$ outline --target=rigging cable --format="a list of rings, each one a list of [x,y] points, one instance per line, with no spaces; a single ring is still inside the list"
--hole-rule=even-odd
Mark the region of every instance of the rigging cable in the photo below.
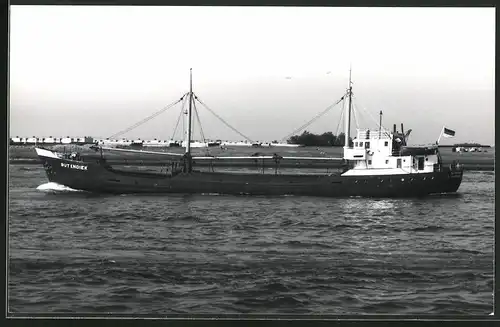
[[[378,124],[378,123],[371,113],[365,108],[363,106],[359,106],[364,112],[368,114],[368,115],[377,126]],[[356,99],[357,101],[357,98]]]
[[[195,95],[194,94],[194,98],[203,106],[210,112],[215,116],[223,123],[232,130],[247,140],[253,143],[255,142],[240,132],[230,125],[223,119],[207,106]]]
[[[353,102],[353,105],[356,109],[357,111],[359,116],[356,118],[360,118],[358,119],[363,122],[362,126],[369,126],[370,121],[366,119],[362,114],[364,111],[366,114],[367,110],[360,106],[359,106]],[[386,129],[382,128],[383,132],[385,132],[385,130]],[[372,121],[374,119],[373,116],[371,117]],[[376,126],[378,127],[379,123],[378,122]],[[359,109],[361,108],[362,110]],[[377,129],[378,131],[378,128]]]
[[[205,145],[206,143],[205,154],[207,156],[211,156],[210,149],[210,148],[208,145],[208,143],[204,135],[203,129],[202,127],[201,120],[199,116],[198,109],[197,111],[196,105],[194,99],[193,100],[193,106],[196,118],[198,122],[200,128],[200,132],[202,139],[202,141]],[[211,166],[213,172],[213,165],[212,167]]]
[[[380,124],[374,119],[374,118],[368,110],[362,106],[360,106],[363,111],[368,114],[370,118],[374,121],[377,126]],[[384,134],[386,134],[389,138],[390,136],[390,135],[387,129],[382,125],[382,129]]]
[[[181,141],[185,139],[186,137],[186,124],[187,118],[183,118],[185,119],[182,119],[182,130]],[[186,109],[184,109],[182,113],[182,114],[187,116],[188,113]]]
[[[345,109],[345,99],[342,103],[342,106],[338,123],[337,128],[335,134],[336,137],[338,137],[341,124],[344,115]]]
[[[187,101],[188,97],[185,97],[182,103],[180,113],[175,126],[173,134],[171,140],[174,140],[176,132],[182,116],[184,112],[184,108]]]
[[[348,94],[344,94],[337,102],[332,105],[328,106],[326,109],[318,114],[312,119],[286,136],[282,138],[281,137],[281,141],[287,140],[290,137],[294,135],[302,130],[306,128],[315,121],[325,114],[334,107],[342,101],[343,101],[345,97]]]
[[[156,112],[148,117],[133,125],[119,132],[114,134],[109,137],[110,139],[115,138],[134,129],[161,114],[170,108],[183,100],[186,95],[185,93],[180,99]]]
[[[191,110],[192,111],[191,116],[191,140],[194,140],[193,135],[194,137],[195,127],[195,118],[193,114],[194,101],[195,100],[191,98],[192,104],[193,106]],[[188,123],[189,125],[189,122]]]
[[[199,116],[194,100],[193,101],[193,106],[195,114],[196,119],[197,119],[200,130],[201,138],[202,136],[202,141],[205,142],[205,139],[201,123]]]
[[[356,108],[354,104],[355,103],[352,103],[352,107],[353,119],[355,123],[356,127],[356,129],[359,129],[359,125],[356,115]]]
[[[355,109],[357,113],[356,120],[358,125],[365,126],[367,126],[367,123],[365,119],[362,115],[362,113],[358,106],[353,102],[353,109]]]

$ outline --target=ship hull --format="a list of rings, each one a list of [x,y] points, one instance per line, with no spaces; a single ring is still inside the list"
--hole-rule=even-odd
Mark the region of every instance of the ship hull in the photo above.
[[[303,175],[265,174],[260,173],[248,174],[241,174],[218,172],[196,172],[175,174],[121,171],[113,168],[94,158],[82,161],[72,160],[50,156],[38,155],[44,165],[49,181],[64,185],[71,188],[96,193],[124,194],[129,193],[173,193],[190,194],[211,193],[239,195],[243,194],[254,195],[292,195],[334,197],[348,197],[352,196],[373,197],[416,197],[439,193],[453,193],[457,191],[461,183],[463,172],[448,169],[438,172],[414,174],[375,176],[342,176],[337,174],[323,175]]]

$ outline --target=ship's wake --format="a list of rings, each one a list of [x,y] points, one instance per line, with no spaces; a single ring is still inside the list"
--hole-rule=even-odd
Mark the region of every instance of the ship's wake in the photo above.
[[[36,189],[39,191],[51,193],[57,192],[57,193],[61,192],[65,193],[66,192],[81,192],[80,190],[76,190],[71,188],[64,185],[53,182],[49,182],[38,186]]]

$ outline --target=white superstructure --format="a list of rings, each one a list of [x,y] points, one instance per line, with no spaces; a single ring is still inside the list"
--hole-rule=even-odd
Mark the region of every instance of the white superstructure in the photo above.
[[[437,147],[409,147],[405,146],[404,135],[392,133],[385,130],[369,130],[357,129],[357,135],[353,140],[353,147],[344,147],[344,159],[348,160],[354,163],[353,168],[343,174],[345,176],[380,175],[409,174],[427,173],[435,171],[435,166],[439,161]]]

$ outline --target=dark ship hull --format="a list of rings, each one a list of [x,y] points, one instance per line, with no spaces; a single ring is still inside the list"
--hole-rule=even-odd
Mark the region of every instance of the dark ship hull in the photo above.
[[[456,192],[462,182],[463,171],[452,167],[446,168],[430,173],[372,176],[343,176],[339,174],[321,175],[261,174],[263,173],[244,174],[217,172],[163,173],[133,172],[117,170],[108,165],[103,159],[70,160],[70,159],[39,155],[44,166],[49,181],[64,185],[71,188],[96,193],[124,194],[129,193],[172,193],[191,194],[210,193],[240,195],[244,194],[253,195],[292,195],[334,197],[362,196],[367,197],[414,197],[432,194]]]

